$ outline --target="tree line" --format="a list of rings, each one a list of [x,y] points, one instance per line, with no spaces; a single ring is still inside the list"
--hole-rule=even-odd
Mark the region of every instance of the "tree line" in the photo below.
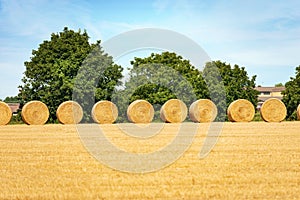
[[[57,122],[56,109],[62,102],[73,99],[74,89],[79,98],[83,98],[88,92],[94,96],[94,102],[101,100],[110,100],[117,101],[120,115],[118,121],[126,121],[125,113],[128,105],[135,100],[144,99],[154,105],[156,112],[155,117],[159,119],[159,109],[167,100],[180,97],[188,106],[193,101],[201,98],[210,99],[216,103],[219,111],[218,120],[226,119],[226,109],[232,101],[239,99],[247,99],[256,107],[258,93],[255,89],[256,76],[249,77],[245,68],[237,65],[231,65],[221,61],[212,61],[207,63],[201,72],[197,67],[203,66],[194,66],[187,60],[173,52],[153,53],[145,58],[135,57],[131,64],[128,80],[124,83],[123,87],[117,87],[122,85],[122,76],[123,67],[114,63],[113,58],[105,53],[101,46],[101,41],[90,44],[87,32],[69,30],[66,26],[62,32],[51,34],[50,40],[43,41],[36,50],[32,50],[32,58],[24,63],[26,68],[17,99],[21,103],[21,107],[27,102],[34,100],[40,100],[48,106],[50,112],[49,123]],[[296,119],[296,109],[300,101],[300,65],[296,70],[296,76],[286,83],[283,100],[287,107],[288,113],[287,119]],[[80,72],[82,77],[78,76],[78,72],[82,66],[93,70]],[[85,113],[85,121],[91,121],[89,113]],[[80,84],[81,79],[90,81]],[[93,105],[84,105],[88,107]]]

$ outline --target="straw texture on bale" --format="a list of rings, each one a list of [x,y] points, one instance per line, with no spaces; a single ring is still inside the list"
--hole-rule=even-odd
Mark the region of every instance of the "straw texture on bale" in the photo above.
[[[227,110],[227,114],[230,121],[233,122],[249,122],[253,120],[255,113],[255,109],[252,103],[249,101],[245,99],[238,99],[240,100],[233,101],[229,106]]]
[[[134,123],[149,123],[153,120],[154,114],[154,109],[153,107],[148,101],[144,100],[137,100],[133,102],[128,106],[127,113],[128,120]]]
[[[0,125],[5,125],[9,123],[12,117],[12,112],[9,106],[4,102],[1,102],[0,100]]]
[[[83,116],[83,110],[81,106],[76,102],[72,101],[67,101],[60,104],[60,105],[57,110],[56,115],[60,123],[65,124],[77,124],[82,120]]]
[[[282,101],[278,99],[274,98],[270,98],[263,103],[260,109],[260,113],[263,120],[267,122],[280,122],[284,120],[287,114],[287,110],[286,107]]]
[[[216,106],[211,100],[207,99],[200,99],[194,102],[193,102],[189,108],[189,115],[190,119],[194,122],[201,122],[205,123],[206,122],[210,122],[214,121],[217,115],[217,108]]]
[[[299,103],[297,110],[297,115],[299,121],[300,119],[300,105]]]
[[[49,112],[48,108],[43,102],[37,101],[30,101],[23,106],[21,114],[24,122],[30,125],[42,125],[46,123],[49,117]]]
[[[161,107],[160,114],[161,119],[165,122],[174,123],[180,123],[184,121],[186,119],[188,110],[186,105],[185,104],[185,103],[180,100],[176,99],[170,99]]]
[[[92,117],[94,121],[95,122],[101,124],[111,124],[115,122],[118,116],[118,110],[117,106],[113,103],[109,101],[105,100],[101,101],[100,101],[95,104],[92,109]]]

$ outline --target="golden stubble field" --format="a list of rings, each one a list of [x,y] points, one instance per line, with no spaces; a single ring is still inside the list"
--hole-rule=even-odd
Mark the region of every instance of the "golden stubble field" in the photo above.
[[[217,144],[209,155],[203,159],[199,159],[199,153],[208,130],[209,124],[200,124],[197,134],[192,144],[182,157],[172,164],[156,172],[141,174],[126,173],[114,170],[100,163],[87,152],[81,141],[74,125],[48,125],[40,126],[12,125],[0,127],[0,199],[146,199],[150,198],[167,199],[300,199],[300,122],[265,123],[261,122],[252,122],[248,123],[225,123]],[[163,147],[171,141],[178,129],[178,124],[165,124],[160,134],[143,140],[127,136],[115,125],[102,125],[103,130],[111,142],[123,149],[130,152],[147,153]]]

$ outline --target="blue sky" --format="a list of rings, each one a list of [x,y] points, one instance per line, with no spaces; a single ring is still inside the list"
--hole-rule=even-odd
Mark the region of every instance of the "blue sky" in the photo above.
[[[86,29],[91,38],[91,42],[98,40],[106,41],[114,36],[124,32],[139,28],[164,28],[183,34],[195,41],[205,50],[212,60],[220,60],[246,67],[249,75],[257,75],[257,84],[271,86],[280,82],[284,83],[295,75],[295,67],[300,65],[300,1],[296,0],[255,0],[249,1],[231,0],[177,0],[139,1],[135,0],[127,1],[100,1],[32,0],[23,1],[9,0],[0,0],[0,67],[1,71],[0,78],[0,99],[17,94],[25,68],[23,63],[30,60],[32,50],[37,49],[39,44],[45,40],[49,40],[51,33],[61,32],[65,26],[75,30]]]

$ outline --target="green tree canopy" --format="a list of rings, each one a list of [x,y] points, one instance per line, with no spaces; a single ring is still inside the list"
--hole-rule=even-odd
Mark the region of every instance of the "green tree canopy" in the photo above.
[[[289,81],[285,84],[285,91],[283,91],[283,101],[285,104],[287,108],[287,119],[290,120],[295,120],[297,119],[297,115],[296,113],[297,107],[300,103],[300,66],[299,66],[297,67],[296,68],[296,75],[295,77],[291,77]]]
[[[277,83],[276,85],[275,83],[275,87],[281,87],[285,86],[281,83]]]
[[[5,98],[4,101],[4,102],[9,103],[18,103],[19,101],[18,96],[9,96]]]
[[[179,95],[185,92],[188,88],[187,84],[190,84],[190,87],[197,98],[208,98],[208,94],[205,82],[200,71],[193,66],[188,60],[183,59],[183,57],[174,53],[168,52],[164,52],[159,54],[152,53],[149,57],[143,58],[135,58],[134,61],[131,61],[132,68],[130,72],[130,81],[138,84],[140,87],[136,88],[136,92],[131,96],[131,101],[142,98],[154,104],[164,104],[168,100],[172,98],[176,98],[176,92],[178,96]],[[190,103],[191,98],[182,99],[186,103]],[[130,87],[130,82],[126,84],[126,87]],[[177,80],[173,79],[176,75]],[[184,79],[186,79],[186,83]]]
[[[236,100],[241,99],[246,99],[250,101],[254,106],[256,106],[258,101],[257,96],[260,93],[254,89],[256,85],[255,83],[256,77],[256,75],[253,76],[249,78],[247,72],[244,67],[239,67],[238,65],[234,65],[232,68],[230,64],[226,64],[225,62],[217,61],[213,61],[212,64],[216,65],[220,72],[226,91],[226,95],[227,107],[228,107],[230,103]]]
[[[148,101],[154,106],[156,111],[155,118],[159,118],[159,108],[168,100],[174,98],[178,98],[182,100],[188,105],[198,98],[207,98],[208,95],[205,82],[201,75],[201,72],[197,69],[187,60],[180,56],[170,52],[164,52],[160,54],[152,53],[149,57],[143,58],[135,58],[131,63],[132,67],[129,73],[129,81],[125,83],[125,91],[120,91],[118,101],[121,102],[118,106],[121,112],[119,113],[125,113],[127,105],[137,99],[143,99]],[[123,116],[125,120],[127,116]]]
[[[219,120],[224,120],[227,108],[232,101],[242,98],[247,99],[256,106],[258,92],[254,89],[256,76],[249,78],[247,73],[244,67],[239,67],[237,64],[232,67],[230,65],[220,61],[215,61],[207,63],[203,71],[203,73],[193,66],[189,61],[174,53],[166,52],[159,54],[152,53],[149,57],[143,58],[136,58],[131,62],[132,66],[129,75],[129,80],[125,85],[126,90],[130,92],[124,93],[119,98],[129,98],[129,103],[137,99],[144,99],[155,105],[163,105],[168,100],[172,98],[179,98],[185,102],[188,106],[197,99],[206,98],[211,99],[216,103],[220,113]],[[126,103],[125,106],[120,110],[125,110],[127,105]],[[159,106],[158,106],[155,111],[159,113]],[[160,114],[156,112],[157,116]]]
[[[40,44],[38,50],[33,50],[31,60],[24,63],[26,68],[23,79],[22,78],[23,85],[19,86],[20,90],[19,97],[23,103],[33,100],[39,100],[45,103],[48,107],[50,111],[50,122],[56,121],[56,109],[61,103],[68,100],[72,100],[73,87],[78,71],[87,57],[92,51],[94,49],[101,49],[99,40],[94,44],[89,43],[89,37],[85,30],[83,33],[79,29],[78,33],[65,27],[62,32],[55,34],[56,33],[51,34],[51,39]],[[99,77],[99,81],[95,90],[95,101],[102,100],[110,98],[115,86],[119,83],[119,80],[122,76],[121,72],[122,70],[121,66],[113,64],[112,58],[100,50],[97,55],[99,57],[94,59],[100,61],[105,59],[110,66],[105,70],[98,73]]]
[[[257,98],[258,92],[254,89],[256,84],[255,85],[256,75],[249,78],[247,72],[244,67],[240,67],[237,65],[232,66],[224,62],[218,61],[207,62],[203,72],[206,81],[210,86],[210,92],[213,97],[217,100],[218,104],[217,103],[218,111],[222,115],[217,117],[220,119],[224,119],[225,116],[221,116],[226,115],[226,111],[229,105],[234,101],[240,99],[247,99],[256,107],[258,100]],[[222,98],[224,97],[222,89],[225,89],[225,93],[226,99],[222,100],[217,98]],[[224,87],[220,87],[219,81],[221,81]],[[219,71],[216,75],[216,68]],[[215,66],[215,68],[212,67]]]
[[[153,104],[163,105],[168,100],[172,98],[178,98],[184,101],[188,106],[197,99],[205,98],[212,99],[217,105],[220,115],[218,116],[218,120],[224,120],[226,114],[226,110],[230,103],[241,98],[246,99],[253,103],[256,107],[258,92],[254,89],[256,76],[249,78],[247,73],[244,67],[239,67],[237,64],[232,67],[230,65],[220,61],[215,61],[207,63],[203,71],[203,73],[193,66],[189,61],[174,53],[166,52],[159,54],[152,53],[149,57],[143,58],[135,58],[131,63],[133,66],[129,74],[129,81],[125,85],[130,92],[120,96],[129,98],[129,103],[137,99],[144,99]],[[157,107],[156,112],[160,111]],[[126,109],[125,105],[122,109]]]

